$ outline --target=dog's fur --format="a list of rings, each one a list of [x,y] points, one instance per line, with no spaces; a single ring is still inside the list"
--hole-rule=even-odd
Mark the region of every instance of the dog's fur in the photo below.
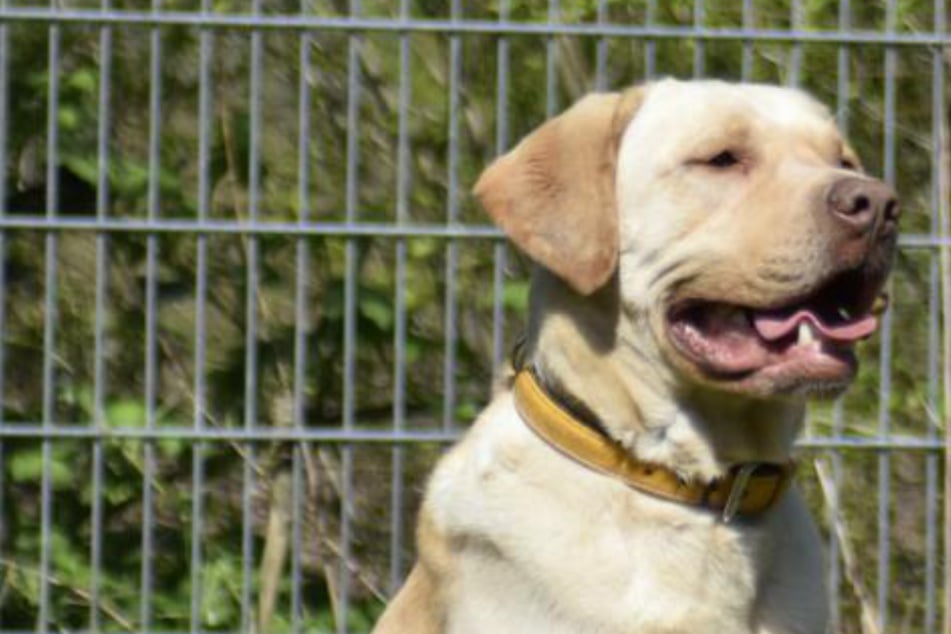
[[[859,269],[876,294],[888,268],[895,240],[894,218],[858,232],[830,211],[830,189],[845,179],[884,186],[865,176],[827,111],[801,92],[779,87],[665,80],[619,93],[591,95],[535,131],[485,172],[474,190],[493,219],[539,264],[533,276],[525,359],[546,387],[580,404],[604,431],[641,460],[667,466],[686,479],[714,480],[739,462],[787,462],[802,423],[806,396],[837,393],[850,381],[856,368],[851,353],[768,359],[758,368],[732,374],[714,371],[676,345],[670,334],[671,310],[687,299],[766,309],[807,296],[840,271]],[[418,525],[419,562],[377,626],[378,634],[501,634],[822,633],[826,629],[827,602],[819,537],[799,495],[793,488],[763,516],[726,522],[707,510],[658,499],[578,464],[540,440],[522,421],[506,388],[489,405],[463,440],[440,462],[428,486]],[[711,160],[726,149],[735,162]]]

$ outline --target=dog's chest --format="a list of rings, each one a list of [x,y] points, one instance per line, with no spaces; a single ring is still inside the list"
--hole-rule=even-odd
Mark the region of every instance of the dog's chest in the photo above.
[[[634,493],[615,482],[579,467],[536,442],[516,421],[499,418],[489,424],[500,428],[480,430],[435,478],[432,491],[440,516],[436,521],[463,546],[457,551],[459,578],[453,594],[454,629],[460,632],[479,631],[599,632],[606,634],[688,631],[748,632],[756,591],[756,535]],[[497,621],[488,630],[487,617]]]

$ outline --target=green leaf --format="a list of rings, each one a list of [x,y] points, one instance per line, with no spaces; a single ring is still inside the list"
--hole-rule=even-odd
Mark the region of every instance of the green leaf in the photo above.
[[[87,68],[82,68],[68,74],[65,81],[65,85],[78,91],[89,94],[95,94],[98,86],[98,75],[93,69]]]
[[[77,129],[79,125],[80,116],[78,111],[74,108],[69,106],[61,105],[58,112],[58,121],[60,126],[63,131],[71,131]]]
[[[106,422],[110,427],[125,428],[140,428],[145,425],[146,415],[146,411],[143,403],[139,401],[130,399],[125,399],[110,403],[106,407]]]
[[[205,565],[203,570],[202,619],[205,625],[211,627],[221,627],[236,622],[238,616],[240,604],[239,598],[240,590],[241,569],[237,560],[226,556],[214,560]]]
[[[524,312],[528,309],[529,289],[529,281],[521,281],[511,280],[505,282],[503,293],[503,303],[505,307],[511,310],[519,312]]]
[[[475,419],[481,408],[480,404],[469,402],[458,403],[455,409],[455,417],[458,421],[465,422],[469,422]]]
[[[419,238],[408,241],[408,253],[411,258],[416,259],[427,259],[437,252],[440,248],[442,242],[434,238]]]
[[[190,443],[184,439],[180,438],[165,438],[158,440],[157,444],[160,454],[170,458],[177,458],[189,447]]]
[[[117,505],[127,502],[135,498],[141,491],[141,486],[130,479],[107,478],[104,493],[105,497],[110,504]]]
[[[26,451],[20,451],[13,454],[8,461],[10,477],[13,482],[26,483],[37,483],[41,481],[44,475],[43,460],[43,450],[38,446]],[[58,445],[54,445],[51,450],[51,458],[49,462],[49,477],[54,488],[59,489],[73,487],[75,484],[74,475],[71,467],[74,457],[72,449]]]
[[[392,304],[379,294],[374,293],[372,294],[366,294],[361,296],[359,304],[361,314],[372,322],[381,330],[386,332],[392,330],[394,319],[394,313]]]

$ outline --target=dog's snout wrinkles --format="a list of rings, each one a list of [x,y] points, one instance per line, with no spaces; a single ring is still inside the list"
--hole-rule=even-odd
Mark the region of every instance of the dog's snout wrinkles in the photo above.
[[[899,214],[899,208],[896,194],[891,187],[880,181],[855,177],[847,177],[835,182],[828,192],[827,199],[828,210],[838,223],[863,234],[877,227],[886,230],[896,222]]]

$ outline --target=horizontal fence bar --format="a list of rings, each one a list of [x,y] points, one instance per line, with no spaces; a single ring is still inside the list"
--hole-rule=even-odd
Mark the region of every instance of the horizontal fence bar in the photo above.
[[[477,239],[501,240],[507,236],[493,225],[433,224],[399,224],[356,222],[305,222],[202,220],[166,218],[152,219],[78,217],[51,217],[26,215],[0,216],[0,230],[77,231],[112,233],[165,233],[255,235],[281,235],[339,237]],[[899,237],[899,246],[912,249],[929,249],[951,246],[951,237],[922,234],[906,234]]]
[[[323,222],[227,221],[164,218],[160,219],[126,219],[118,218],[98,219],[94,217],[71,218],[65,217],[48,218],[40,216],[0,216],[0,230],[79,231],[114,233],[164,233],[317,236],[340,237],[438,238],[453,239],[465,238],[488,239],[501,239],[505,237],[500,230],[490,225],[396,224],[357,222]]]
[[[7,7],[0,9],[0,22],[38,22],[46,24],[123,25],[140,27],[169,26],[251,30],[265,29],[280,30],[411,33],[561,36],[616,37],[632,37],[658,39],[684,39],[845,44],[867,44],[889,46],[946,46],[951,44],[951,34],[930,32],[818,31],[741,28],[725,28],[599,23],[512,22],[477,20],[450,20],[290,15],[215,14],[176,11],[160,12]]]
[[[157,440],[175,440],[239,442],[306,442],[340,444],[345,443],[397,444],[404,443],[453,443],[461,437],[461,433],[436,430],[405,431],[395,432],[391,429],[293,428],[274,427],[240,428],[197,428],[180,426],[152,428],[122,427],[106,428],[83,424],[69,425],[42,425],[35,423],[0,423],[0,438],[88,439]]]
[[[147,634],[247,634],[247,632],[242,632],[238,630],[226,631],[228,630],[160,630],[150,629]],[[114,630],[72,630],[68,630],[70,634],[102,634],[102,631],[111,632]],[[36,634],[37,630],[0,630],[5,634]],[[31,573],[27,570],[25,574],[29,575]],[[131,631],[129,630],[115,630],[116,631]]]
[[[399,444],[410,443],[448,443],[457,441],[465,431],[369,429],[356,427],[351,429],[333,428],[287,428],[283,427],[233,428],[211,428],[197,429],[193,427],[175,426],[151,428],[139,427],[98,427],[93,424],[62,425],[44,425],[34,422],[0,423],[0,438],[84,439],[179,440],[233,441],[238,442],[306,442],[340,444],[345,443]],[[797,446],[802,449],[854,449],[884,451],[943,451],[944,445],[940,439],[903,436],[869,437],[832,437],[815,436],[798,441]]]

